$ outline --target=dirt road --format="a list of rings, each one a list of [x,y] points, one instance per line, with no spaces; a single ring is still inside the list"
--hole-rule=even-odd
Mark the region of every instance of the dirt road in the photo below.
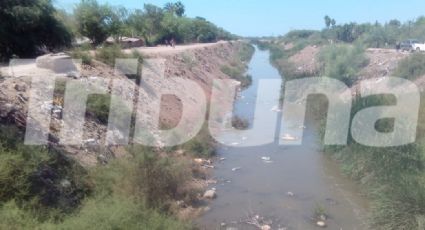
[[[212,43],[201,43],[185,45],[178,45],[174,47],[168,46],[147,47],[143,47],[128,49],[124,50],[124,52],[129,53],[133,51],[134,50],[136,50],[143,54],[148,56],[151,55],[158,55],[156,54],[167,55],[174,54],[189,50],[197,49],[214,46],[218,44],[223,44],[228,42],[225,41],[218,41],[220,42]]]

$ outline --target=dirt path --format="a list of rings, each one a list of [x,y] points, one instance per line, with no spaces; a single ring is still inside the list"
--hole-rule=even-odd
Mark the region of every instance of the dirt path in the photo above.
[[[127,49],[123,51],[129,53],[135,50],[136,50],[140,52],[145,55],[155,55],[159,54],[164,55],[169,55],[178,53],[189,50],[205,48],[206,47],[216,46],[215,45],[227,43],[226,41],[218,41],[220,42],[212,43],[200,43],[185,45],[178,45],[174,47],[168,46],[147,47],[143,47],[128,49]]]

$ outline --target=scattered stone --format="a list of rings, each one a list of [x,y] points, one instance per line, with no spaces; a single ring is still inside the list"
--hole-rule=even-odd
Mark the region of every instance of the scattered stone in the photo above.
[[[217,196],[216,191],[212,189],[211,190],[207,190],[204,194],[203,197],[207,199],[215,199]]]
[[[97,141],[95,139],[91,138],[92,139],[88,139],[83,141],[84,145],[91,146],[98,144],[97,143]]]
[[[60,109],[56,109],[52,110],[52,112],[53,118],[60,119],[62,119],[62,110]]]
[[[26,86],[24,85],[15,84],[14,89],[17,91],[21,92],[25,92],[26,90]]]
[[[67,73],[66,76],[66,77],[74,79],[78,79],[80,78],[80,74],[76,71],[71,71]]]
[[[263,225],[262,227],[261,225],[261,230],[271,230],[271,227],[268,225]]]
[[[63,188],[67,188],[71,187],[71,182],[69,180],[65,179],[64,178],[61,182],[60,180],[60,184]]]
[[[232,227],[227,227],[226,230],[238,230],[238,228]]]
[[[325,228],[327,226],[325,222],[323,221],[317,221],[316,224],[319,228],[320,227]]]

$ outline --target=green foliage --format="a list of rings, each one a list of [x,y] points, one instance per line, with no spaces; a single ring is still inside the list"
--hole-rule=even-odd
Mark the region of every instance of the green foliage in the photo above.
[[[21,208],[32,213],[33,216],[41,220],[45,220],[52,217],[59,218],[65,213],[69,213],[75,210],[78,206],[83,198],[87,196],[91,189],[84,170],[79,166],[56,150],[42,147],[33,147],[23,145],[21,135],[17,129],[11,126],[0,126],[0,133],[1,138],[0,149],[0,205],[10,202],[14,202]]]
[[[208,128],[205,125],[203,128],[197,136],[192,139],[181,146],[181,148],[185,150],[191,154],[192,156],[204,158],[209,158],[215,155],[215,148],[214,144],[215,142],[214,140],[209,134]]]
[[[72,230],[73,229],[103,229],[107,230],[122,229],[148,229],[157,230],[176,229],[181,230],[190,229],[190,227],[171,218],[160,214],[156,211],[148,208],[144,205],[134,201],[130,198],[123,196],[109,196],[90,199],[86,202],[79,213],[67,219],[62,223],[55,226],[56,229]]]
[[[425,54],[417,53],[411,55],[407,58],[400,61],[396,70],[393,75],[399,77],[404,78],[410,80],[414,80],[425,75]]]
[[[340,162],[345,173],[366,185],[371,192],[369,195],[372,201],[371,206],[371,219],[372,229],[418,229],[419,224],[418,220],[425,215],[425,201],[424,184],[424,160],[422,141],[407,145],[394,147],[382,148],[376,148],[364,146],[357,143],[350,137],[348,146],[340,147],[329,146],[325,148],[325,152],[331,155]],[[394,104],[395,98],[388,95],[383,95],[356,99],[353,104],[352,117],[360,110],[368,107],[375,106]],[[384,129],[391,130],[392,122],[380,122],[378,129]]]
[[[167,158],[159,157],[152,149],[143,147],[132,147],[129,151],[133,156],[113,161],[109,165],[94,167],[88,173],[76,167],[72,167],[67,161],[54,159],[57,155],[33,149],[28,152],[23,152],[21,143],[15,142],[16,138],[5,142],[0,151],[1,162],[0,169],[0,229],[130,229],[191,229],[190,225],[182,223],[167,215],[172,200],[185,198],[186,194],[177,188],[188,180],[190,171],[185,162],[177,162]],[[2,128],[2,136],[11,135],[10,129]],[[64,184],[63,179],[69,181]],[[93,192],[87,194],[88,189]]]
[[[356,81],[360,70],[366,65],[368,61],[364,54],[364,50],[361,46],[341,45],[332,45],[322,48],[319,54],[319,60],[321,63],[321,76],[324,76],[333,78],[338,79],[350,86]]]
[[[99,120],[102,124],[108,124],[110,105],[111,99],[110,95],[105,95],[95,94],[89,96],[87,102],[87,113],[92,116]]]
[[[7,59],[14,55],[21,57],[31,57],[42,52],[40,51],[45,48],[52,50],[70,46],[72,39],[72,33],[66,28],[64,24],[57,19],[55,10],[51,0],[27,0],[23,1],[11,0],[6,1],[0,1],[0,32],[1,36],[0,43],[0,59]]]
[[[120,46],[116,44],[108,46],[104,46],[102,47],[97,49],[96,52],[95,58],[100,61],[113,67],[115,64],[115,60],[118,58],[126,58],[130,57],[124,53],[123,52]]]
[[[165,10],[170,13],[177,15],[178,17],[182,17],[184,15],[185,11],[185,7],[181,1],[177,1],[179,2],[173,3],[170,2],[165,4],[164,9]]]
[[[70,52],[71,57],[74,59],[81,59],[83,64],[87,65],[91,65],[92,63],[92,59],[93,59],[89,51],[86,51],[80,48],[76,48]]]
[[[109,22],[112,21],[113,13],[112,9],[107,5],[101,5],[95,0],[82,0],[77,6],[74,10],[74,14],[78,23],[78,29],[80,34],[87,37],[96,45],[103,43],[111,33],[111,25]],[[112,24],[114,26],[116,24]]]

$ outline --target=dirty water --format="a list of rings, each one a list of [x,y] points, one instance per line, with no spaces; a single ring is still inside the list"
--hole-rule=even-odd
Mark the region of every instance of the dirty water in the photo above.
[[[302,146],[280,146],[277,139],[271,144],[253,147],[232,147],[220,146],[217,151],[218,157],[212,176],[219,181],[210,187],[216,189],[218,197],[209,203],[209,210],[197,222],[201,229],[227,229],[231,230],[240,229],[267,229],[267,225],[273,229],[289,230],[294,229],[306,230],[311,229],[323,229],[318,227],[315,212],[324,213],[326,229],[346,230],[366,229],[366,218],[367,202],[362,196],[357,185],[342,175],[337,165],[321,153],[319,135],[314,123],[307,119]],[[249,73],[253,78],[253,84],[241,93],[235,104],[235,113],[240,116],[252,121],[254,114],[259,79],[280,79],[279,72],[269,63],[269,52],[257,49],[249,65]],[[275,106],[279,104],[279,100],[262,105],[265,112],[280,112]],[[241,136],[239,140],[229,140],[230,143],[248,141],[246,137]]]

